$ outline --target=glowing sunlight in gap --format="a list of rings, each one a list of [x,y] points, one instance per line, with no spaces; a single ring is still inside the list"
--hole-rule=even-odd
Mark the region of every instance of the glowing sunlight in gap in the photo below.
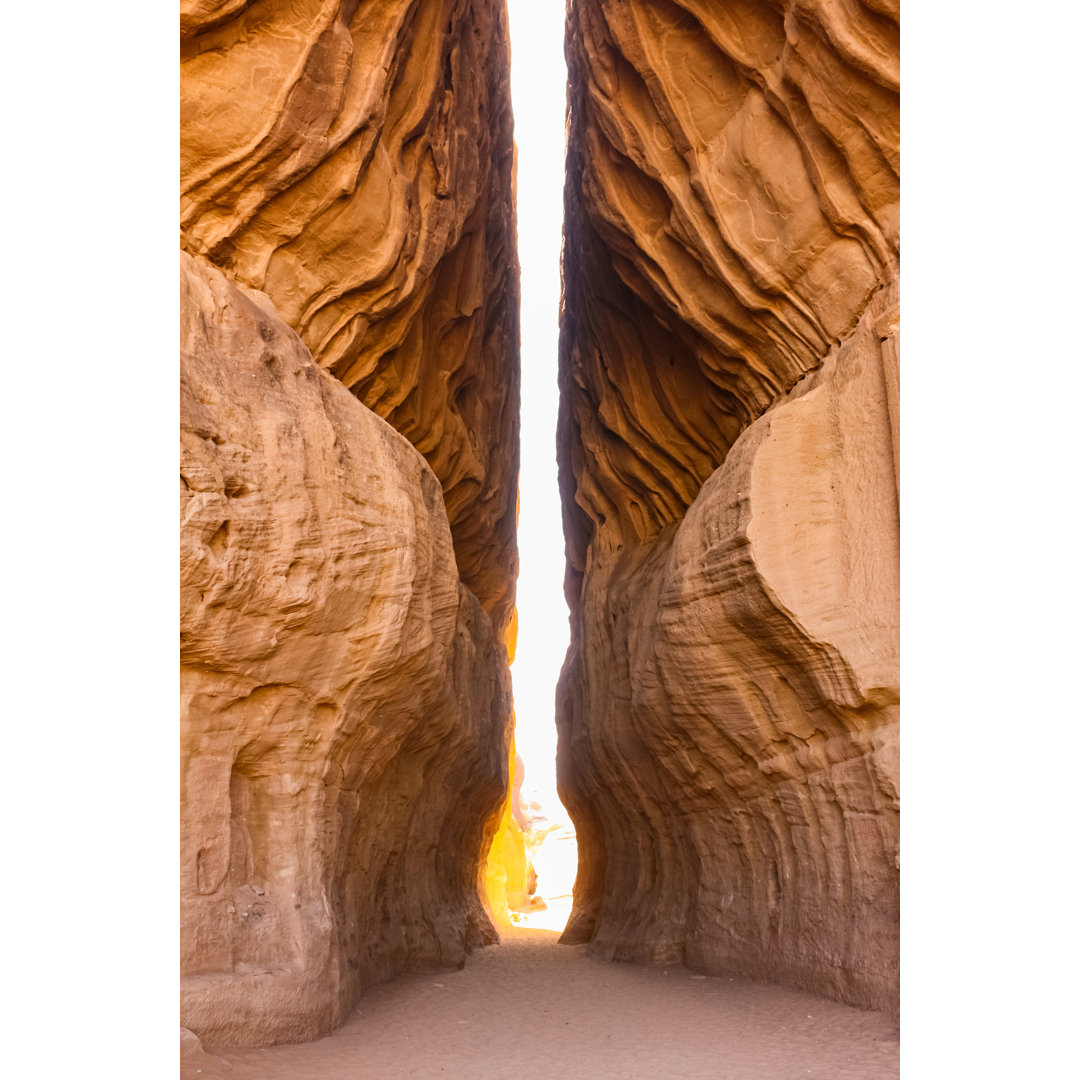
[[[515,922],[535,928],[561,930],[569,916],[577,857],[575,830],[557,795],[555,772],[556,734],[554,723],[555,686],[569,640],[568,614],[563,597],[564,551],[555,451],[558,404],[557,369],[560,248],[561,244],[566,73],[563,51],[564,10],[562,3],[538,3],[534,0],[508,0],[511,44],[511,86],[517,148],[518,241],[521,273],[522,388],[518,606],[519,630],[513,674],[517,750],[525,765],[519,813],[537,876],[536,894],[548,907],[513,915]]]

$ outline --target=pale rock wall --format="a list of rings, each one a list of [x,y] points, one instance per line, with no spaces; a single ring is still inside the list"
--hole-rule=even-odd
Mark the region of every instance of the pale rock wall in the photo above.
[[[824,992],[864,1006],[894,1008],[898,1000],[898,806],[897,802],[898,610],[897,362],[898,40],[895,5],[824,0],[735,0],[731,3],[572,0],[568,15],[570,111],[559,446],[573,639],[558,693],[560,791],[577,827],[580,861],[568,941],[588,941],[599,956],[685,963],[707,972],[737,971]]]
[[[182,863],[182,1022],[211,1046],[313,1039],[342,1021],[362,988],[400,971],[459,966],[470,947],[496,940],[477,893],[480,859],[491,839],[508,783],[510,693],[504,647],[476,598],[458,580],[439,483],[416,450],[314,363],[302,342],[271,310],[231,286],[217,270],[182,255]]]

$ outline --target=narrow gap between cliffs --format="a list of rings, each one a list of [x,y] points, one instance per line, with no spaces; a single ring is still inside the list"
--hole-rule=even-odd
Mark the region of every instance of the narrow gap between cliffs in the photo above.
[[[578,855],[574,827],[556,792],[555,684],[569,643],[568,611],[563,597],[564,551],[555,446],[558,405],[557,365],[565,138],[566,69],[563,50],[564,12],[561,5],[538,5],[529,0],[508,0],[511,47],[511,86],[517,150],[517,216],[521,285],[521,454],[519,530],[520,571],[517,588],[518,640],[512,671],[516,718],[515,737],[517,754],[511,806],[532,871],[518,861],[516,877],[512,858],[503,857],[508,921],[536,929],[562,931],[569,916]]]

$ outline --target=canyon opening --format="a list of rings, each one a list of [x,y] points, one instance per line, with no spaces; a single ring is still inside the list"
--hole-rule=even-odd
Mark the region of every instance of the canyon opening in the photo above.
[[[544,1061],[552,1077],[703,1075],[722,1057],[729,1077],[896,1076],[899,993],[899,360],[899,23],[893,0],[572,0],[564,6],[498,0],[186,0],[181,3],[181,1070],[183,1076],[497,1076]],[[527,1026],[490,1030],[508,994],[534,1001]]]
[[[508,7],[511,56],[511,86],[517,159],[516,195],[518,207],[517,228],[521,283],[521,357],[522,377],[520,499],[518,534],[520,568],[517,585],[518,634],[516,655],[511,669],[515,707],[515,739],[522,772],[511,808],[524,832],[525,858],[508,900],[511,919],[519,925],[562,931],[568,918],[577,859],[574,826],[558,796],[556,776],[555,686],[569,643],[569,614],[563,592],[565,561],[556,459],[558,326],[565,138],[566,72],[563,56],[563,12],[558,4],[546,5],[510,0]]]

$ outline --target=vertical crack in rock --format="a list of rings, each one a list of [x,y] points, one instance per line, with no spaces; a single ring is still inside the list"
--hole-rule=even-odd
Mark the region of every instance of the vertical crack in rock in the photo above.
[[[182,611],[182,1023],[210,1045],[256,1045],[316,1038],[341,1023],[364,988],[403,971],[460,966],[469,949],[496,939],[478,888],[508,790],[512,732],[508,653],[513,643],[518,452],[518,288],[505,5],[499,0],[363,3],[352,0],[187,0],[181,5],[182,111],[181,603]]]
[[[663,961],[769,978],[871,1007],[895,1008],[898,1001],[898,499],[896,453],[898,266],[898,9],[895,3],[821,0],[571,0],[568,11],[569,118],[558,444],[573,638],[558,690],[560,792],[576,823],[580,853],[574,912],[563,938],[610,958]]]

